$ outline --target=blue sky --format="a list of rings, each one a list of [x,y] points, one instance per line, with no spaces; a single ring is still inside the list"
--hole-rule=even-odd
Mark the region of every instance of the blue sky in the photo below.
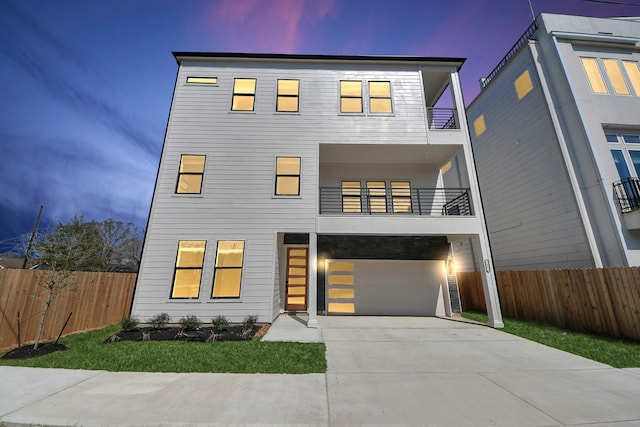
[[[75,214],[100,221],[111,218],[145,227],[161,150],[177,67],[171,51],[241,52],[358,55],[377,54],[462,57],[468,58],[460,73],[467,104],[479,91],[478,79],[485,78],[532,21],[528,0],[238,0],[196,1],[134,0],[94,1],[78,0],[34,1],[1,0],[0,5],[0,183],[0,253],[11,248],[14,238],[30,231],[40,204],[44,204],[43,223],[65,222]],[[531,0],[535,14],[543,12],[603,17],[640,15],[640,0],[610,0],[625,4],[613,4],[596,0]]]

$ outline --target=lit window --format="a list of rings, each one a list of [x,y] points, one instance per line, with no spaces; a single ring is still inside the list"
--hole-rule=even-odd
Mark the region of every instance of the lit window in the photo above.
[[[181,157],[176,193],[183,194],[200,194],[201,190],[206,156],[202,155],[182,155]]]
[[[483,133],[484,133],[486,129],[484,117],[485,116],[481,115],[480,116],[476,118],[473,124],[474,126],[474,130],[476,137],[478,137]]]
[[[340,87],[341,107],[340,111],[344,113],[363,113],[362,100],[362,81],[340,81]]]
[[[603,63],[608,76],[613,88],[614,92],[619,95],[629,95],[630,93],[626,83],[624,80],[618,61],[611,59],[603,59]]]
[[[253,111],[254,109],[255,94],[256,88],[256,79],[252,78],[235,78],[234,83],[232,105],[232,111]]]
[[[630,61],[623,61],[623,64],[628,76],[628,77],[635,92],[636,96],[640,96],[640,70],[638,62]]]
[[[600,94],[604,94],[608,93],[608,92],[598,66],[597,62],[595,58],[581,58],[582,64],[585,71],[587,75],[591,88],[594,93]]]
[[[276,157],[276,172],[275,195],[300,195],[300,183],[301,157]]]
[[[392,104],[390,86],[390,82],[386,81],[369,81],[369,111],[372,113],[392,113]]]
[[[452,168],[452,163],[453,162],[449,161],[440,169],[440,173],[443,174],[444,174]]]
[[[206,241],[180,241],[179,244],[175,267],[173,286],[171,298],[198,298],[203,266]]]
[[[214,283],[213,287],[212,298],[238,298],[240,295],[243,261],[244,249],[244,241],[218,241],[217,251],[215,264]]]
[[[342,211],[346,213],[358,213],[362,212],[361,201],[361,189],[359,181],[342,181]]]
[[[517,93],[518,99],[521,99],[533,89],[532,81],[528,70],[526,70],[517,78],[515,82],[515,86]]]
[[[279,79],[277,83],[277,100],[276,111],[281,112],[297,112],[299,109],[299,80]]]
[[[387,213],[386,202],[386,185],[384,181],[368,181],[367,186],[369,206],[369,212],[376,213]]]
[[[411,213],[412,211],[411,195],[410,182],[391,182],[391,187],[393,206],[393,213]]]
[[[196,84],[211,85],[217,85],[218,81],[217,77],[204,77],[188,76],[186,80],[186,83]]]

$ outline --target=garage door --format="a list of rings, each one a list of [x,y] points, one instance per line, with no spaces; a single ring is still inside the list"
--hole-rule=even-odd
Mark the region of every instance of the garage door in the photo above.
[[[331,314],[382,315],[431,316],[444,313],[441,288],[441,283],[446,283],[444,273],[444,261],[359,260],[328,260],[326,267],[327,311]]]

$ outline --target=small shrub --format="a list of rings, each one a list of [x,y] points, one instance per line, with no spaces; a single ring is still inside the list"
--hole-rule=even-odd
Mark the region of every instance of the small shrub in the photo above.
[[[212,324],[215,330],[219,332],[227,330],[229,326],[229,319],[224,316],[220,315],[212,319]]]
[[[170,321],[171,320],[170,316],[166,313],[161,313],[149,319],[149,323],[153,329],[160,329],[165,328]]]
[[[184,331],[192,331],[197,329],[200,327],[201,323],[200,319],[198,319],[198,317],[194,315],[189,315],[185,317],[182,317],[179,321],[179,322],[181,326]]]
[[[139,323],[139,319],[135,316],[126,316],[121,319],[120,324],[122,330],[125,331],[130,331],[136,328]]]
[[[255,315],[249,315],[244,318],[243,323],[243,331],[248,331],[252,329],[255,325],[257,323],[258,317]]]

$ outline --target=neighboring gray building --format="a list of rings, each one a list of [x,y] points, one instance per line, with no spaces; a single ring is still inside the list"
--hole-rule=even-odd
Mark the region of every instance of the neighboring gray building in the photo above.
[[[491,74],[482,81],[483,90],[467,109],[473,147],[495,264],[498,270],[628,266],[640,265],[640,189],[638,178],[640,172],[640,18],[617,18],[607,19],[547,14],[541,14]],[[454,245],[454,252],[460,264],[470,271],[475,267],[463,261],[474,246],[460,242]]]
[[[150,214],[132,312],[143,320],[165,311],[175,319],[192,314],[206,321],[220,314],[238,322],[248,315],[257,315],[260,322],[270,322],[284,311],[308,312],[308,326],[316,326],[318,313],[368,315],[431,315],[452,313],[450,296],[457,290],[450,260],[450,242],[470,238],[475,240],[480,261],[486,265],[483,278],[491,326],[503,326],[477,182],[461,173],[467,183],[463,188],[444,185],[442,175],[454,157],[475,177],[458,71],[464,60],[453,58],[241,54],[221,53],[174,53],[179,67]]]

